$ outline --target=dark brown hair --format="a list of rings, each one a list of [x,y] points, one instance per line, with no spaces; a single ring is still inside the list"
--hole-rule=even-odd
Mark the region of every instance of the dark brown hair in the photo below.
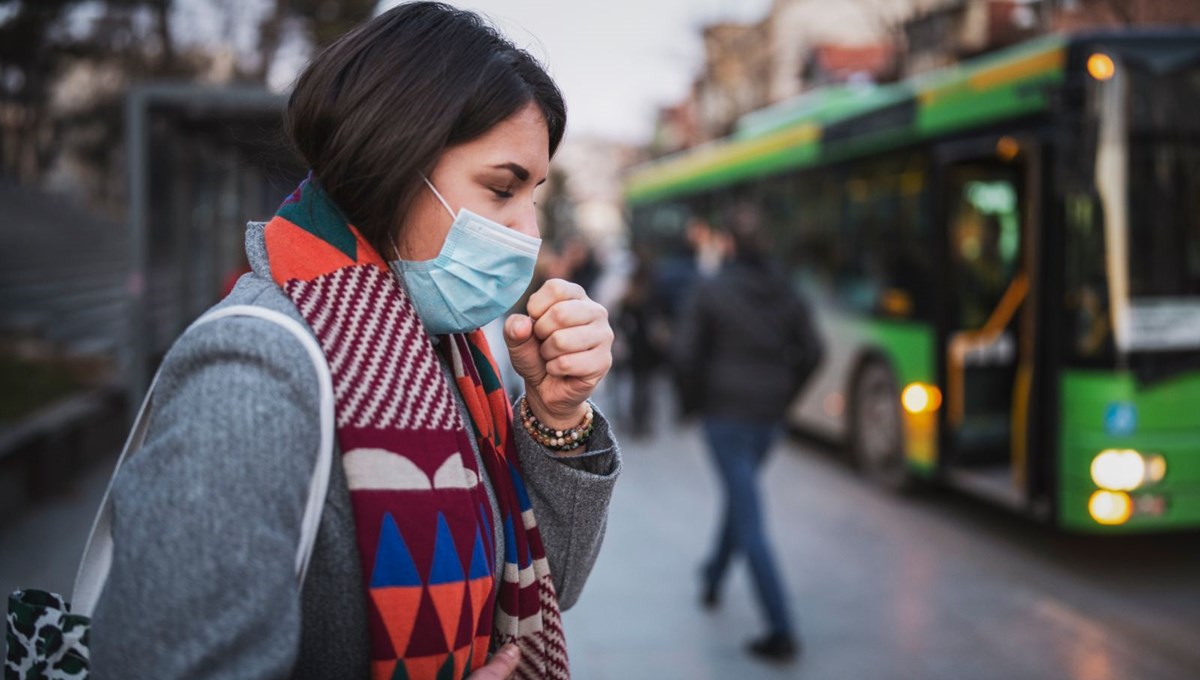
[[[476,14],[433,1],[402,4],[351,30],[314,57],[299,78],[287,105],[286,126],[290,139],[310,167],[317,182],[377,250],[388,253],[389,233],[407,212],[422,184],[420,176],[431,172],[445,148],[477,138],[533,101],[538,105],[548,125],[550,154],[555,152],[564,134],[566,111],[562,95],[547,73],[531,55],[512,44]]]

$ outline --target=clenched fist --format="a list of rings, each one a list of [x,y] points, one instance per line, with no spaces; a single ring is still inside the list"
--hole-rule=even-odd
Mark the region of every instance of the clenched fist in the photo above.
[[[582,287],[560,279],[551,279],[531,296],[527,308],[528,315],[513,314],[505,323],[504,334],[514,369],[525,381],[526,398],[534,416],[548,426],[558,429],[569,429],[579,424],[586,412],[586,401],[611,367],[614,334],[608,322],[607,310],[587,296]]]

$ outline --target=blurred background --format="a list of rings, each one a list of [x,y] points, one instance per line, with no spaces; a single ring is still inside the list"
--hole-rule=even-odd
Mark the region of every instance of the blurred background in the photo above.
[[[617,332],[616,367],[597,398],[623,440],[626,468],[612,506],[607,542],[583,600],[564,616],[577,678],[1200,678],[1200,203],[1200,2],[1189,0],[689,0],[574,2],[494,0],[466,3],[549,66],[570,106],[568,132],[539,201],[544,245],[537,276],[570,278],[608,307]],[[395,2],[370,0],[0,0],[0,591],[33,586],[69,593],[79,555],[136,403],[172,340],[246,271],[241,234],[246,221],[266,219],[306,172],[282,137],[281,112],[291,83],[314,51]],[[701,610],[699,568],[717,523],[722,498],[695,422],[682,418],[666,365],[681,307],[696,283],[720,270],[729,255],[728,220],[734,210],[751,215],[770,233],[778,263],[813,308],[827,351],[815,376],[788,412],[788,431],[763,477],[765,515],[806,650],[796,667],[765,667],[742,654],[742,641],[761,632],[750,581],[739,565],[718,612]]]

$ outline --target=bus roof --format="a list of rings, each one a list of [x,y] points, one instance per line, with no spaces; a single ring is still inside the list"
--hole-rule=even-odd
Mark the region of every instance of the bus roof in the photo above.
[[[632,205],[674,197],[788,170],[802,168],[863,155],[957,130],[1041,111],[1050,104],[1045,86],[1059,83],[1064,78],[1068,36],[1050,35],[934,72],[883,86],[833,86],[819,89],[742,117],[729,137],[638,166],[632,170],[626,181],[626,197]]]

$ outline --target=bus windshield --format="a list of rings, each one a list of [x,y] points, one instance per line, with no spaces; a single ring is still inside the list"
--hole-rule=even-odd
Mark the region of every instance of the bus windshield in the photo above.
[[[1177,71],[1155,74],[1133,62],[1130,66],[1129,166],[1130,294],[1133,298],[1182,296],[1200,299],[1200,115],[1200,63]]]
[[[1125,238],[1127,289],[1128,304],[1124,350],[1138,352],[1200,350],[1200,116],[1200,50],[1129,56],[1121,61],[1125,83],[1125,108],[1120,114],[1127,129],[1124,153],[1127,205]]]

